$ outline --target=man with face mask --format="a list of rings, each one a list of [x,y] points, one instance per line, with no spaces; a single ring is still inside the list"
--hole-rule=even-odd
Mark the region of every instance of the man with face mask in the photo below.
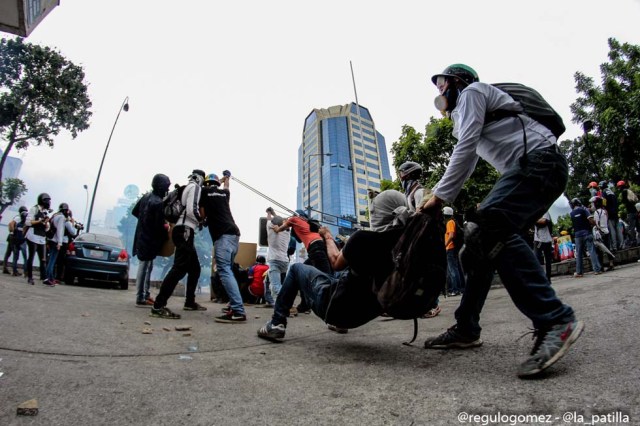
[[[489,194],[480,204],[476,215],[465,224],[465,245],[460,254],[467,277],[467,287],[455,315],[456,324],[444,333],[425,342],[425,347],[431,349],[465,348],[481,346],[479,317],[490,287],[494,270],[497,270],[514,303],[533,323],[537,338],[530,356],[520,367],[518,373],[521,378],[538,374],[559,360],[583,331],[584,324],[576,319],[573,310],[558,299],[535,255],[521,235],[543,215],[564,190],[568,179],[568,168],[566,160],[557,147],[555,135],[544,126],[521,112],[523,107],[508,94],[491,85],[479,82],[478,74],[469,65],[453,64],[431,78],[440,93],[436,100],[436,106],[454,121],[453,135],[458,140],[443,177],[433,189],[434,196],[427,200],[420,210],[430,212],[441,210],[443,203],[452,203],[481,157],[495,167],[501,175]],[[486,120],[489,114],[498,110],[512,113],[496,120]]]
[[[407,200],[408,207],[411,212],[415,212],[417,207],[419,206],[422,201],[424,194],[424,189],[419,180],[422,174],[422,166],[415,162],[409,161],[404,163],[399,167],[398,172],[401,182],[402,188]]]
[[[200,275],[200,265],[194,243],[195,230],[201,226],[202,220],[199,210],[199,204],[201,187],[204,182],[205,172],[196,168],[189,177],[189,181],[182,193],[181,203],[185,208],[173,229],[171,235],[176,248],[174,259],[174,264],[163,280],[157,297],[151,310],[150,316],[169,319],[180,319],[180,315],[172,312],[166,305],[177,284],[188,273],[184,310],[206,310],[206,308],[195,302],[195,293]]]
[[[136,280],[136,307],[151,307],[155,301],[150,294],[150,282],[154,259],[159,254],[163,244],[168,238],[168,225],[165,221],[163,211],[163,199],[167,194],[170,184],[170,178],[163,174],[156,174],[152,179],[152,190],[139,199],[132,210],[132,215],[138,219],[134,236],[132,255],[137,257],[139,262]]]
[[[45,254],[46,232],[49,228],[51,198],[49,194],[45,193],[40,193],[37,198],[37,204],[29,209],[26,224],[29,228],[26,235],[28,250],[28,256],[26,268],[26,274],[28,283],[34,285],[33,274],[33,264],[36,253],[38,255],[41,279],[45,279]],[[49,286],[53,286],[56,284],[50,283],[44,283]]]
[[[17,265],[19,256],[22,252],[23,262],[26,266],[27,258],[27,252],[25,242],[26,220],[28,215],[28,208],[22,205],[19,209],[19,215],[13,218],[13,219],[8,225],[9,233],[9,239],[8,243],[12,250],[13,256],[13,276],[18,276],[22,275],[18,272]],[[8,258],[5,258],[5,270],[6,268]]]
[[[46,270],[46,277],[44,281],[44,285],[56,285],[59,283],[55,278],[55,268],[59,253],[64,242],[64,238],[68,231],[65,225],[70,216],[70,211],[68,203],[61,203],[59,206],[59,210],[51,217],[50,226],[55,232],[48,242],[49,252],[49,257]],[[75,230],[71,237],[75,236]]]

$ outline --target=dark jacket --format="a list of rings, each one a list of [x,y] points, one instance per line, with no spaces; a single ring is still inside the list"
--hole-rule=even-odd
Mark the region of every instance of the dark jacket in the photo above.
[[[168,232],[165,226],[165,221],[163,211],[163,199],[167,192],[170,185],[169,177],[159,174],[154,176],[152,183],[152,192],[146,194],[137,202],[132,211],[132,215],[138,219],[133,244],[132,255],[137,256],[139,260],[144,261],[152,260],[157,256],[168,236]]]

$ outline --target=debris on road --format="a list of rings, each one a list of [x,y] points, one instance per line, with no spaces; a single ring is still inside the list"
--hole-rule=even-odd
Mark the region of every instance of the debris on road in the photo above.
[[[171,331],[171,328],[169,327],[165,327],[167,326],[163,327],[163,330],[169,332]]]
[[[190,331],[192,327],[193,326],[187,325],[181,325],[179,326],[175,326],[175,330],[178,331]]]
[[[151,334],[153,333],[153,329],[151,328],[145,327],[144,329],[143,327],[142,334]]]
[[[22,403],[18,405],[17,410],[17,415],[26,416],[34,416],[38,414],[38,403],[36,399],[32,399]]]
[[[151,322],[149,321],[144,321],[144,324],[147,325],[151,325]]]

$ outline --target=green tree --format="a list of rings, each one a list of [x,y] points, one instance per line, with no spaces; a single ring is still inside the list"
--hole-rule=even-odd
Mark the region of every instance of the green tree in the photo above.
[[[2,170],[7,157],[14,147],[18,150],[26,149],[31,145],[40,145],[44,143],[50,147],[54,147],[54,136],[58,135],[61,129],[67,129],[74,139],[79,132],[88,128],[91,114],[89,110],[92,105],[87,93],[87,85],[84,81],[85,75],[82,68],[66,59],[56,50],[24,42],[22,38],[4,39],[0,39],[0,137],[6,141],[6,146],[0,160],[0,182],[2,182]]]
[[[422,185],[431,189],[443,176],[454,148],[457,141],[452,135],[453,123],[450,119],[446,118],[437,119],[432,117],[425,128],[425,134],[417,132],[412,127],[407,125],[403,126],[399,140],[393,143],[391,151],[394,157],[393,164],[397,170],[402,163],[408,161],[413,161],[422,165],[423,169]],[[453,206],[456,211],[465,211],[473,208],[486,196],[498,177],[497,171],[487,163],[480,159],[473,174],[465,183]]]
[[[9,178],[4,181],[3,185],[0,185],[0,216],[6,209],[6,208],[18,202],[21,198],[27,191],[27,188],[25,184],[22,180],[13,178]]]
[[[593,131],[591,135],[578,138],[572,141],[562,141],[561,146],[569,158],[571,170],[569,188],[576,195],[592,180],[598,181],[606,178],[628,180],[640,184],[640,46],[619,42],[612,37],[608,41],[609,48],[608,61],[600,66],[601,78],[601,85],[597,86],[592,78],[579,71],[575,73],[576,90],[579,96],[571,106],[574,123],[581,124],[590,121],[593,125]]]

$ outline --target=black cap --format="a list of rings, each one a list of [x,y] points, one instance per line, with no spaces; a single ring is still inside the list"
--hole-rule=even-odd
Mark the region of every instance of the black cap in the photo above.
[[[192,174],[196,175],[200,175],[204,180],[205,177],[205,172],[202,170],[198,169],[194,169],[192,172]]]

